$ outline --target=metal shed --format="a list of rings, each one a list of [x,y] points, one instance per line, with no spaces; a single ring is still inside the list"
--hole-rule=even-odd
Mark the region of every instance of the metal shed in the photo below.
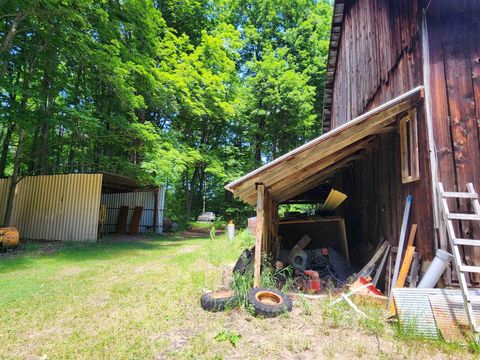
[[[113,209],[107,212],[107,221],[115,221],[114,204],[132,206],[143,206],[145,210],[141,219],[139,233],[154,229],[156,233],[162,233],[163,214],[165,193],[164,188],[157,188],[139,192],[136,183],[131,179],[107,173],[95,174],[71,174],[36,176],[25,177],[17,184],[13,206],[12,226],[19,229],[22,238],[48,240],[96,241],[98,236],[99,212],[100,204],[105,201]],[[3,218],[10,179],[0,179],[0,218]],[[154,220],[154,206],[157,196],[156,220]],[[112,232],[107,227],[104,232]]]

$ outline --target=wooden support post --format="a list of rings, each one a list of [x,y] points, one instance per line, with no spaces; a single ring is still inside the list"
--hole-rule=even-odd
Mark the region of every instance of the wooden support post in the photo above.
[[[256,220],[256,235],[255,246],[254,269],[254,287],[260,287],[260,279],[262,256],[262,242],[264,223],[264,206],[265,188],[263,184],[257,184],[257,194],[256,213],[257,211]]]

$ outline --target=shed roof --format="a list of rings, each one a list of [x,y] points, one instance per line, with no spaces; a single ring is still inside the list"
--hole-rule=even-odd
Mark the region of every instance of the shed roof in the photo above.
[[[357,158],[359,152],[367,147],[374,136],[389,130],[391,125],[400,114],[413,108],[423,96],[423,86],[419,86],[379,106],[282,156],[225,186],[225,188],[243,201],[253,205],[256,201],[256,184],[263,183],[275,201],[282,202],[292,198],[318,185],[334,172]]]

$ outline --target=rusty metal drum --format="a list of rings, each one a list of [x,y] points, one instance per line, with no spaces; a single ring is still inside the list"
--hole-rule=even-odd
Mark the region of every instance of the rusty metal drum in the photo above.
[[[19,245],[19,233],[17,229],[13,227],[8,227],[6,228],[0,228],[0,248],[4,249],[13,248]]]

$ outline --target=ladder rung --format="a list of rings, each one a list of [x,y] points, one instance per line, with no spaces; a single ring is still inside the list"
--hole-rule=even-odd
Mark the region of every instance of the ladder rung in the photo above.
[[[451,213],[446,215],[449,220],[476,220],[474,221],[480,220],[480,215],[472,214],[455,213]]]
[[[476,266],[460,265],[460,270],[461,272],[476,273],[480,273],[480,266]]]
[[[444,197],[449,198],[461,198],[474,199],[478,199],[478,194],[474,193],[462,192],[443,192],[440,194]]]
[[[480,240],[475,239],[471,239],[455,238],[453,241],[455,245],[459,245],[476,246],[480,246]]]

